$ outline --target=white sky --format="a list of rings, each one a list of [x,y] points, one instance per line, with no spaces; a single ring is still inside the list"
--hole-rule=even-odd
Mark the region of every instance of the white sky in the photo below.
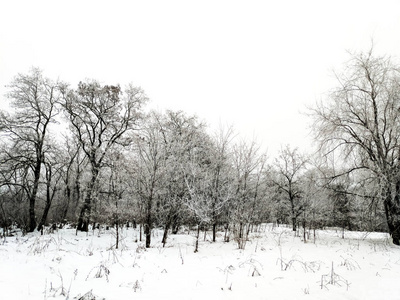
[[[250,138],[254,135],[272,156],[284,144],[298,146],[303,150],[310,149],[309,120],[301,114],[306,104],[313,103],[335,84],[332,75],[332,68],[339,69],[347,57],[346,50],[367,50],[373,37],[377,52],[398,57],[400,52],[400,1],[266,1],[188,1],[59,1],[3,0],[0,5],[0,98],[5,93],[4,86],[19,72],[26,73],[31,66],[41,67],[46,75],[54,79],[59,78],[74,85],[86,78],[95,78],[106,84],[126,84],[130,82],[143,88],[151,99],[151,106],[157,108],[181,109],[190,114],[196,114],[213,128],[220,123],[233,123],[242,136]]]

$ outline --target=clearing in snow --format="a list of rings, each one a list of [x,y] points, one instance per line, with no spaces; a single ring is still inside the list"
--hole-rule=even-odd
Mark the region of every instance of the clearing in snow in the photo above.
[[[394,246],[386,233],[346,232],[344,240],[341,236],[341,232],[333,230],[321,230],[316,232],[315,244],[312,240],[305,243],[287,227],[274,227],[271,223],[257,227],[257,232],[252,232],[244,250],[239,250],[235,241],[223,243],[223,232],[218,235],[217,242],[212,243],[209,235],[202,233],[198,252],[194,253],[195,231],[169,236],[166,246],[161,247],[162,230],[154,230],[151,248],[146,249],[143,242],[137,242],[138,231],[131,228],[120,231],[120,247],[115,250],[115,231],[98,229],[87,233],[77,232],[73,229],[61,229],[53,233],[41,236],[39,232],[22,235],[15,232],[13,237],[3,238],[0,243],[0,299],[285,299],[400,299],[400,247]]]

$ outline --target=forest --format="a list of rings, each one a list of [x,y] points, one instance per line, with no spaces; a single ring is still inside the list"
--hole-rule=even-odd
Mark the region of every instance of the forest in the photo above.
[[[7,87],[8,92],[1,101],[10,105],[0,112],[0,224],[2,236],[8,236],[16,226],[24,233],[60,228],[67,224],[79,231],[86,232],[102,226],[117,228],[128,227],[138,228],[146,247],[151,247],[152,232],[157,229],[163,232],[162,241],[163,245],[184,226],[196,231],[197,242],[202,231],[210,231],[215,242],[217,232],[224,232],[224,241],[234,240],[239,249],[244,249],[250,233],[263,223],[288,224],[296,235],[302,236],[304,242],[315,239],[315,230],[332,227],[344,231],[388,232],[396,246],[400,244],[400,67],[388,56],[377,56],[372,51],[352,53],[344,67],[336,73],[337,83],[325,98],[308,109],[317,148],[312,151],[283,144],[277,157],[270,157],[258,141],[241,138],[232,126],[222,126],[217,130],[212,130],[197,116],[180,111],[150,111],[146,106],[149,100],[144,90],[132,84],[125,87],[104,84],[94,80],[82,80],[76,86],[46,77],[41,69],[33,68],[26,74],[17,74]]]

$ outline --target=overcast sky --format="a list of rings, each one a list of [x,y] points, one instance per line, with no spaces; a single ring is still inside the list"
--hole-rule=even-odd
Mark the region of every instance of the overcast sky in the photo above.
[[[180,110],[196,115],[215,129],[220,122],[234,124],[239,134],[250,139],[254,136],[273,156],[282,145],[288,144],[307,150],[310,146],[308,118],[301,114],[306,105],[324,97],[324,93],[335,85],[331,69],[339,70],[346,59],[346,50],[368,50],[373,37],[377,53],[400,57],[400,1],[266,1],[188,1],[82,1],[11,1],[3,0],[0,6],[0,104],[4,102],[5,85],[18,73],[25,73],[33,66],[40,67],[48,77],[61,79],[75,85],[86,78],[97,79],[105,84],[119,84],[123,86],[130,82],[143,88],[151,100],[151,108]]]

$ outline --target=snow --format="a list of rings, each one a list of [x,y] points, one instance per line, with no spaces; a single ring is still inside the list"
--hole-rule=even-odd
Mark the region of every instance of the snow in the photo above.
[[[195,232],[170,235],[164,249],[161,244],[162,230],[153,230],[152,248],[145,249],[144,242],[136,242],[138,232],[131,228],[122,230],[119,249],[115,249],[115,231],[98,230],[76,234],[74,229],[62,229],[50,234],[31,233],[23,236],[19,233],[0,241],[0,299],[94,299],[170,299],[400,299],[400,248],[392,244],[386,233],[345,232],[345,239],[341,239],[341,232],[334,230],[318,230],[315,242],[311,239],[305,243],[287,227],[275,227],[270,224],[265,224],[252,234],[244,250],[238,250],[236,242],[223,243],[223,233],[218,234],[216,243],[210,242],[212,236],[202,234],[198,253],[194,253]]]

